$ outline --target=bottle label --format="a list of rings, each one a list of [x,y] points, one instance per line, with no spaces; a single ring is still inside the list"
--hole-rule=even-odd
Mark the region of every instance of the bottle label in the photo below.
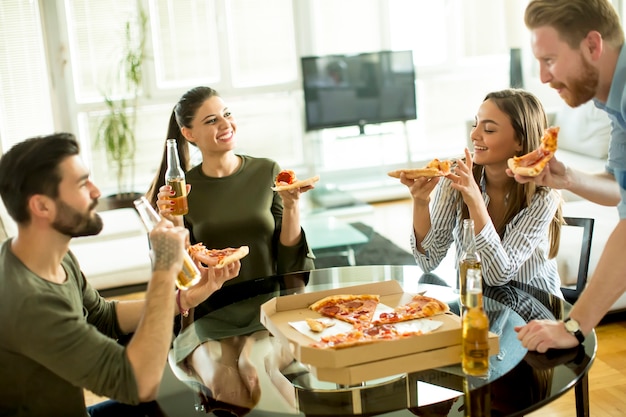
[[[184,215],[188,213],[188,205],[186,189],[186,183],[185,179],[178,178],[176,179],[172,179],[167,181],[168,185],[170,185],[175,193],[176,194],[168,199],[172,200],[174,203],[172,206],[172,214],[177,215]]]

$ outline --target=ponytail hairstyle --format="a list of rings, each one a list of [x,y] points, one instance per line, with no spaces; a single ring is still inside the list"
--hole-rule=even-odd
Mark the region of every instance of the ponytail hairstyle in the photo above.
[[[191,128],[197,112],[205,101],[215,96],[219,97],[219,93],[215,90],[209,87],[199,86],[188,91],[183,95],[175,106],[170,117],[166,139],[176,139],[179,158],[182,169],[186,172],[191,168],[190,154],[188,146],[192,142],[188,142],[180,130],[184,127]],[[147,200],[156,208],[157,197],[160,187],[166,184],[165,179],[165,174],[167,167],[167,145],[164,146],[161,163],[146,195]]]

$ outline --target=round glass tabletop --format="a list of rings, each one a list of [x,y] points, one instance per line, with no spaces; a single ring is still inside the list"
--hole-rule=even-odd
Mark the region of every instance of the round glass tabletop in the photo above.
[[[198,415],[212,412],[218,416],[268,415],[277,416],[299,415],[314,416],[375,415],[461,416],[470,407],[473,415],[524,415],[557,398],[584,378],[595,356],[596,340],[594,332],[579,348],[542,354],[527,351],[518,341],[514,327],[533,319],[563,319],[571,306],[561,299],[534,288],[515,283],[505,286],[484,288],[484,307],[490,320],[490,331],[498,336],[499,352],[490,356],[488,376],[482,378],[465,376],[459,364],[438,367],[420,366],[421,371],[396,373],[380,378],[344,385],[318,379],[310,366],[295,359],[290,348],[267,330],[260,322],[260,306],[273,298],[293,294],[303,294],[376,282],[397,281],[407,293],[423,292],[447,303],[454,314],[459,315],[459,293],[433,274],[423,274],[417,266],[355,266],[333,268],[268,277],[225,287],[210,297],[207,303],[196,311],[194,321],[186,325],[176,338],[170,356],[170,367],[175,376],[189,389],[185,392],[161,397],[158,402],[164,410],[176,409],[176,415]]]

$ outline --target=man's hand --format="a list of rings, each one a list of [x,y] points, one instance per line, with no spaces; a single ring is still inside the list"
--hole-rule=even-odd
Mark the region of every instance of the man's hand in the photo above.
[[[178,271],[182,270],[183,258],[183,253],[188,236],[187,229],[180,227],[176,227],[168,220],[162,219],[149,234],[152,251],[152,267],[153,271],[167,271],[171,270]]]
[[[550,187],[556,189],[564,189],[568,188],[570,181],[567,168],[564,163],[560,162],[555,156],[553,156],[540,174],[534,177],[523,176],[518,174],[514,174],[508,167],[506,170],[507,176],[514,177],[517,182],[522,184],[534,181],[537,185]]]
[[[550,320],[533,320],[524,326],[517,326],[513,329],[518,333],[518,338],[521,342],[523,346],[529,350],[544,353],[550,348],[563,349],[571,348],[579,345],[578,339],[567,331],[563,322]]]

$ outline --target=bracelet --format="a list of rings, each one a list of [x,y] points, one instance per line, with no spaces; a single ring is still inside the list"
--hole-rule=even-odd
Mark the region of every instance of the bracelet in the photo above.
[[[184,317],[188,317],[189,315],[189,309],[183,309],[181,305],[180,299],[181,291],[179,290],[177,290],[176,299],[176,303],[178,307],[180,314]]]

